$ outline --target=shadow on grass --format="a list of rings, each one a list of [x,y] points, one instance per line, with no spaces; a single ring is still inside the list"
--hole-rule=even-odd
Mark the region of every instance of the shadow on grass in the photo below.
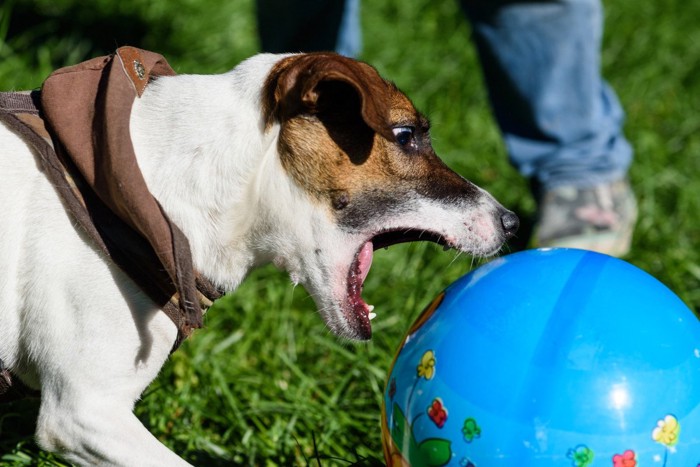
[[[0,404],[0,457],[5,454],[11,452],[16,449],[19,444],[29,442],[33,442],[33,438],[36,427],[36,422],[39,411],[40,399],[33,397],[28,397]]]
[[[221,467],[234,465],[230,462],[232,461],[216,457],[213,455],[204,451],[199,451],[192,453],[187,456],[187,461],[193,465],[203,467]]]
[[[306,460],[306,467],[345,466],[350,467],[385,467],[385,463],[383,459],[372,457],[363,458],[359,456],[354,460],[319,455]],[[202,451],[191,453],[186,457],[188,462],[199,467],[229,467],[233,465],[238,465],[229,460],[219,458],[209,453]],[[273,465],[289,465],[289,457],[278,459],[272,458],[265,459]]]
[[[0,38],[12,47],[36,61],[40,60],[40,53],[26,53],[32,51],[50,50],[50,64],[54,69],[68,64],[111,53],[117,48],[124,45],[140,45],[149,37],[169,37],[174,33],[172,25],[164,18],[158,21],[149,21],[141,15],[139,11],[125,11],[110,3],[98,2],[89,9],[77,2],[63,2],[51,7],[29,0],[18,0],[7,3],[0,13],[10,16],[5,36]],[[57,44],[56,38],[62,39],[63,44]],[[165,50],[162,52],[178,52],[174,50]],[[164,40],[162,46],[169,42]]]

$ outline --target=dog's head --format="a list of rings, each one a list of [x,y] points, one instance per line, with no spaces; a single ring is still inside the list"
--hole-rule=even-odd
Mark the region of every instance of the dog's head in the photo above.
[[[294,281],[302,283],[313,297],[328,326],[338,335],[354,339],[368,339],[371,335],[372,308],[361,297],[362,285],[370,267],[373,250],[400,242],[426,240],[478,256],[494,255],[518,227],[517,217],[505,209],[487,193],[449,169],[436,155],[431,145],[428,122],[397,87],[384,79],[370,65],[330,53],[293,55],[282,59],[274,66],[263,89],[264,116],[268,131],[278,131],[277,149],[282,167],[300,194],[304,201],[291,203],[281,199],[277,221],[295,239],[292,246],[271,246],[276,263],[289,271]]]

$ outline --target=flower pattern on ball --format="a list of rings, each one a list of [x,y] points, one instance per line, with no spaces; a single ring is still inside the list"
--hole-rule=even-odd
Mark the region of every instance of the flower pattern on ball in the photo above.
[[[462,432],[464,439],[467,443],[471,443],[475,438],[479,438],[481,435],[481,429],[478,425],[476,420],[470,417],[465,420],[462,428]]]
[[[438,428],[442,428],[447,420],[448,415],[447,410],[444,406],[443,401],[439,398],[435,398],[432,403],[430,407],[428,407],[427,412],[429,417],[435,424]]]
[[[422,377],[428,380],[432,379],[434,375],[435,371],[435,367],[436,361],[434,352],[431,350],[429,350],[424,353],[418,366],[417,367],[417,371],[418,377]]]
[[[567,453],[567,458],[572,459],[572,467],[586,467],[590,465],[593,461],[594,457],[594,453],[592,449],[585,445],[579,445],[574,448],[570,449]]]
[[[680,424],[675,416],[669,414],[664,417],[664,419],[658,420],[657,425],[652,432],[652,439],[657,442],[669,447],[675,446],[678,443],[680,431]]]
[[[633,450],[627,450],[622,454],[615,454],[613,457],[613,467],[637,467],[636,455]]]

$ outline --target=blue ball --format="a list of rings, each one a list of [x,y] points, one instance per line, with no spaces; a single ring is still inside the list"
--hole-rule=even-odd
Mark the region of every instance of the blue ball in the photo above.
[[[387,465],[490,467],[537,466],[700,467],[700,322],[678,297],[655,278],[624,261],[597,253],[570,249],[531,250],[499,258],[475,270],[453,283],[426,309],[410,329],[394,360],[384,395],[382,414],[382,434]]]

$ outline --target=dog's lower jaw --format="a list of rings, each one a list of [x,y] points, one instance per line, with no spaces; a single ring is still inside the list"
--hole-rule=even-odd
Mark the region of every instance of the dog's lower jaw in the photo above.
[[[360,300],[361,301],[354,301],[349,303],[349,308],[344,311],[344,315],[349,325],[346,334],[340,334],[341,337],[345,337],[349,339],[361,341],[371,340],[372,334],[372,330],[369,316],[370,312],[370,308],[364,301]]]
[[[333,302],[326,306],[319,304],[318,307],[326,325],[334,335],[341,339],[352,341],[366,341],[371,339],[372,335],[372,331],[369,316],[370,308],[365,302],[351,302],[347,300]]]

